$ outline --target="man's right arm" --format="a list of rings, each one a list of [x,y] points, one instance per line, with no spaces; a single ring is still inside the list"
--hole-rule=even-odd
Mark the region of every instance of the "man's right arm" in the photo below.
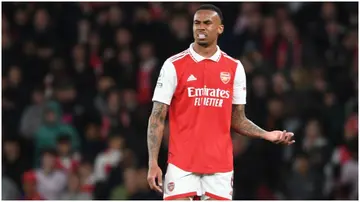
[[[152,165],[157,165],[159,152],[160,149],[163,136],[165,121],[168,109],[168,106],[169,105],[154,101],[153,108],[149,119],[148,126],[147,135],[147,139],[149,158],[149,167]]]

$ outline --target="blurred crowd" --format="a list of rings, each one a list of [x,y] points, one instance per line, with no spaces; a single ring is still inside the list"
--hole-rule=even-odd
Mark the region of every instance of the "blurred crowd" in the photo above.
[[[34,3],[2,3],[2,175],[2,199],[86,200],[91,199],[162,199],[161,195],[150,190],[147,184],[147,153],[146,132],[148,119],[152,105],[151,98],[159,71],[165,59],[188,48],[192,40],[192,16],[200,3]],[[244,3],[215,3],[224,13],[225,32],[220,38],[219,47],[234,58],[240,59],[246,71],[248,93],[246,111],[247,117],[266,130],[281,129],[295,132],[295,146],[286,147],[233,134],[235,171],[234,182],[234,199],[358,199],[358,3]],[[166,167],[168,131],[167,126],[158,162],[165,173]]]

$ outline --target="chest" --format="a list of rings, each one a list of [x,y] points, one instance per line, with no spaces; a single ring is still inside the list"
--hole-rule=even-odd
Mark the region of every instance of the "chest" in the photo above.
[[[227,65],[222,63],[218,63],[210,60],[204,60],[197,63],[190,64],[182,68],[183,70],[181,78],[179,80],[179,84],[180,89],[192,88],[202,88],[213,89],[219,91],[223,90],[228,91],[232,91],[234,78],[234,73],[233,68]]]

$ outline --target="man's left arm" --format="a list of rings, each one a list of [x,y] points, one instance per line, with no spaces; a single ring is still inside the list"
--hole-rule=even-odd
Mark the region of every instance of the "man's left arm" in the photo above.
[[[284,131],[273,131],[269,132],[261,128],[248,119],[245,114],[246,94],[246,77],[244,69],[240,61],[237,61],[238,65],[234,77],[233,101],[231,126],[237,133],[247,136],[261,138],[275,143],[290,144],[296,142],[291,139],[294,134]]]
[[[245,105],[241,104],[237,104],[239,105],[233,105],[232,110],[232,112],[231,127],[239,134],[251,137],[260,138],[270,141],[277,144],[284,144],[289,145],[294,143],[295,142],[292,138],[294,134],[290,132],[282,131],[277,131],[277,130],[269,132],[261,128],[254,123],[246,117],[245,112]]]

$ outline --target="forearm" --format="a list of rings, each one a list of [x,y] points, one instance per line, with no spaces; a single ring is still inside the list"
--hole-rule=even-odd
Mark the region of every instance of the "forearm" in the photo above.
[[[243,105],[234,105],[232,109],[232,113],[231,126],[236,132],[242,135],[259,138],[264,138],[264,134],[268,132],[264,130],[258,126],[248,119],[245,115],[245,106]]]
[[[259,138],[263,138],[265,133],[267,132],[258,126],[250,120],[245,117],[244,118],[234,123],[232,123],[232,127],[235,131],[236,132],[242,135],[244,135],[250,137]]]
[[[154,104],[149,120],[148,124],[147,139],[148,148],[149,160],[149,166],[152,165],[156,165],[158,160],[159,151],[161,146],[161,143],[163,136],[165,121],[167,113],[168,107],[167,105],[158,102],[154,102]]]
[[[157,164],[159,152],[160,149],[163,136],[164,126],[164,122],[160,120],[156,117],[150,116],[149,121],[147,139],[148,148],[149,160],[149,165],[153,164]]]

